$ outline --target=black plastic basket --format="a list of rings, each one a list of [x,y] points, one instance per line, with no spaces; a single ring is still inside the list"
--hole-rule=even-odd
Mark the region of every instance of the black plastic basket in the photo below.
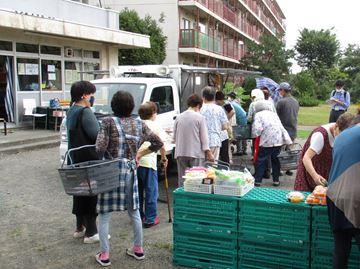
[[[72,160],[69,154],[72,151],[79,150],[88,147],[94,147],[94,144],[72,149],[67,151],[62,166],[58,169],[66,194],[80,196],[90,196],[95,195],[113,190],[120,186],[119,176],[120,174],[119,161],[118,159],[104,160],[94,160],[73,164]],[[68,155],[71,165],[63,165]]]
[[[233,129],[233,133],[234,139],[239,140],[244,140],[251,139],[251,124],[246,124],[248,125],[241,125],[233,126],[232,129]]]
[[[297,168],[300,155],[302,148],[300,144],[296,143],[292,146],[297,148],[286,150],[284,147],[278,156],[280,163],[281,170],[285,171],[292,170],[296,170]]]

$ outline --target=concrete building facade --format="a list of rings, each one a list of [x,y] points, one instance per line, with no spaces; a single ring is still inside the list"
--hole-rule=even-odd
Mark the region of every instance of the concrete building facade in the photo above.
[[[183,64],[210,67],[237,67],[239,60],[245,54],[246,48],[245,41],[250,40],[258,42],[262,33],[273,35],[281,40],[285,33],[285,16],[275,0],[126,0],[122,1],[116,0],[86,0],[89,4],[112,8],[119,11],[125,8],[136,10],[141,17],[149,15],[158,21],[161,17],[164,21],[160,24],[167,38],[167,56],[163,64]]]
[[[118,65],[118,50],[124,48],[150,48],[149,36],[132,33],[119,30],[118,11],[104,9],[68,0],[1,0],[0,6],[0,118],[5,118],[10,122],[18,123],[22,121],[24,112],[23,107],[23,99],[35,99],[37,106],[46,106],[52,98],[56,98],[70,100],[70,88],[72,83],[79,80],[92,80],[96,76],[91,71],[98,70],[107,70],[114,65]],[[12,104],[5,103],[7,99],[12,99]]]

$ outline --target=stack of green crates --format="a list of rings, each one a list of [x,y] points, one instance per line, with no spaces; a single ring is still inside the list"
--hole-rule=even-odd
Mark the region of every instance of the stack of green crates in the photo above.
[[[311,256],[311,269],[332,269],[333,252],[334,244],[333,237],[328,219],[327,208],[326,206],[313,206],[312,211],[312,233]],[[349,258],[348,269],[356,269],[360,268],[360,253],[357,245],[353,243],[351,254]]]
[[[203,194],[186,192],[182,189],[177,189],[174,193],[174,216],[173,233],[174,239],[173,260],[175,264],[183,266],[201,268],[238,269],[238,243],[237,236],[239,220],[238,217],[239,198],[223,196],[211,194]]]
[[[265,188],[256,188],[240,199],[239,228],[239,268],[247,269],[264,268],[270,269],[275,268],[308,269],[310,265],[310,233],[311,207],[303,203],[288,203],[286,196],[289,191]]]

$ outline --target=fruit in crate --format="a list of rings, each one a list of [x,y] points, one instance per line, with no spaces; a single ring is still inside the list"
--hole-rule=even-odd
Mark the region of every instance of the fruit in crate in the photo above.
[[[206,178],[209,178],[215,180],[216,179],[216,175],[214,170],[210,170],[210,169],[207,171]]]

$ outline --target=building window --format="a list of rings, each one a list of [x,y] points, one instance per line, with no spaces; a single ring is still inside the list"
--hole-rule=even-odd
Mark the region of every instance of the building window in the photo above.
[[[190,21],[187,19],[183,18],[183,29],[190,29]]]
[[[84,58],[98,59],[100,58],[100,54],[99,51],[94,51],[84,50]]]
[[[174,109],[173,91],[171,86],[164,86],[160,87],[157,87],[153,89],[150,99],[152,101],[157,105],[158,109],[158,114],[167,113],[165,112],[173,111]]]
[[[42,79],[41,88],[42,90],[51,91],[61,91],[62,89],[61,68],[61,61],[53,60],[41,60],[41,74]]]
[[[61,49],[60,47],[48,46],[41,46],[40,50],[41,52],[41,54],[60,55],[61,55]]]
[[[82,66],[81,62],[65,61],[65,90],[70,92],[71,86],[74,82],[79,81],[81,80],[81,76]]]
[[[82,50],[80,49],[73,49],[73,57],[80,58],[82,58]]]
[[[18,79],[19,91],[39,91],[39,60],[37,59],[32,59],[18,58],[17,61],[17,73]]]
[[[16,43],[16,51],[19,52],[35,53],[38,54],[39,52],[39,47],[38,45],[30,44],[20,43]]]
[[[12,42],[4,41],[0,41],[0,50],[8,51],[12,51]]]
[[[82,80],[89,81],[96,79],[96,74],[93,72],[100,69],[100,67],[99,63],[93,63],[85,62],[84,65],[84,72],[82,78]]]

